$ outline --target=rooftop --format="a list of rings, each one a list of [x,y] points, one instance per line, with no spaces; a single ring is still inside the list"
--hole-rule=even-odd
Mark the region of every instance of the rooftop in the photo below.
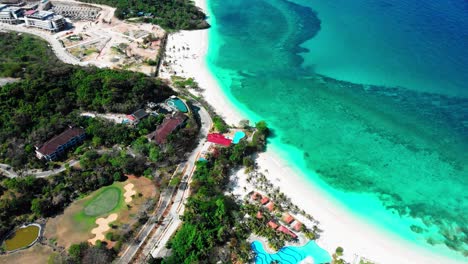
[[[263,197],[260,202],[262,202],[260,203],[264,205],[267,204],[269,202],[269,198],[265,196],[263,196]]]
[[[294,228],[294,230],[299,232],[300,230],[301,232],[302,228],[303,224],[301,222],[297,221],[296,222],[296,223],[293,228]]]
[[[226,146],[230,146],[232,141],[231,139],[227,139],[224,135],[217,133],[210,133],[212,134],[208,134],[208,139],[207,137],[208,142],[210,142],[221,145]]]
[[[148,135],[149,139],[152,140],[156,141],[157,144],[162,144],[166,142],[167,136],[175,130],[182,124],[184,123],[187,118],[186,116],[180,113],[177,114],[168,118],[164,119],[163,123],[158,126],[156,130],[152,133]]]
[[[29,15],[25,13],[25,17],[26,16],[30,18],[34,18],[43,20],[50,19],[56,16],[54,12],[46,11],[42,11],[32,10],[30,11],[35,11],[34,13],[30,14]],[[59,17],[58,15],[57,17]]]
[[[43,144],[38,150],[41,154],[45,155],[49,155],[55,152],[59,146],[63,145],[69,141],[73,138],[81,135],[85,133],[85,130],[81,128],[68,128],[68,129]]]
[[[33,15],[33,14],[37,12],[37,10],[29,10],[25,12],[24,15],[27,16]]]
[[[278,224],[271,220],[266,224],[270,227],[270,228],[275,229],[278,227]]]
[[[136,111],[131,115],[133,116],[137,119],[139,120],[147,116],[148,116],[148,114],[145,110],[141,109],[140,109]]]
[[[282,220],[286,223],[289,224],[294,221],[294,219],[289,213],[285,213],[283,216]]]
[[[270,212],[274,210],[274,203],[273,202],[269,202],[266,206],[266,207]]]
[[[263,214],[259,211],[258,210],[256,217],[258,219],[262,219],[263,218]]]
[[[259,193],[255,192],[253,194],[252,192],[251,199],[252,200],[256,200],[262,197]]]
[[[297,238],[297,235],[295,234],[290,230],[284,226],[281,226],[276,230],[282,232],[285,234],[289,235],[294,238]]]

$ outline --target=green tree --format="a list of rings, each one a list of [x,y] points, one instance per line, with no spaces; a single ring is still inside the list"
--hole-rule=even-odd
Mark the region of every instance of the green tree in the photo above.
[[[228,127],[227,125],[221,117],[217,116],[214,116],[216,117],[213,117],[213,124],[216,130],[221,133],[226,133],[228,131]]]

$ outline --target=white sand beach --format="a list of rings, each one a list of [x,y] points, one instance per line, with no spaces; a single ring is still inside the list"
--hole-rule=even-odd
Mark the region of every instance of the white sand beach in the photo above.
[[[307,182],[301,172],[296,171],[275,153],[270,150],[261,154],[257,160],[262,172],[267,171],[266,175],[272,183],[279,186],[284,193],[291,198],[292,202],[309,213],[320,222],[319,226],[323,231],[321,238],[316,243],[332,254],[339,245],[344,248],[344,259],[351,263],[359,263],[359,256],[364,257],[376,263],[403,264],[432,263],[436,264],[443,263],[463,263],[444,258],[429,251],[418,247],[392,234],[388,234],[374,227],[367,224],[364,220],[352,215],[311,183]],[[209,29],[198,31],[183,31],[169,36],[166,54],[171,61],[173,70],[180,76],[192,77],[198,82],[200,87],[204,89],[203,96],[229,124],[237,124],[240,120],[245,119],[240,112],[236,110],[223,93],[217,82],[208,70],[205,59],[207,53]],[[205,0],[195,0],[196,4],[204,10],[208,12]],[[164,67],[160,77],[169,77],[168,69]]]

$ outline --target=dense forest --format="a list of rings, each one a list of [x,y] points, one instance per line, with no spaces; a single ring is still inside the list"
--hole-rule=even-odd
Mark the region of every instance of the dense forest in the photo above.
[[[209,27],[208,23],[206,21],[206,16],[199,8],[194,5],[193,1],[189,0],[79,0],[83,2],[102,4],[116,7],[115,16],[120,19],[140,17],[145,21],[159,25],[167,30],[180,30],[201,29]]]
[[[138,73],[95,68],[91,67],[84,68],[65,64],[58,61],[47,47],[46,43],[31,36],[0,33],[0,77],[19,77],[21,81],[8,84],[0,88],[0,162],[6,163],[16,167],[35,162],[33,157],[34,146],[45,141],[68,125],[78,125],[78,110],[87,110],[101,112],[109,112],[130,113],[138,109],[144,103],[149,101],[158,102],[162,101],[173,93],[171,89],[160,81]]]

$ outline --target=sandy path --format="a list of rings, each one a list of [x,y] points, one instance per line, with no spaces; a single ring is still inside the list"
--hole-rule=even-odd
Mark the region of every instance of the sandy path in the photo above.
[[[107,218],[98,218],[95,223],[99,226],[93,229],[92,229],[91,233],[95,235],[95,237],[91,239],[88,240],[88,242],[94,245],[95,245],[97,240],[99,240],[103,241],[105,238],[104,233],[108,231],[110,228],[109,224],[114,221],[117,220],[118,215],[116,213],[112,213],[114,214],[110,214]]]
[[[134,184],[130,183],[129,183],[124,187],[125,191],[124,198],[125,196],[125,201],[127,204],[131,202],[132,200],[132,196],[136,194],[136,191],[132,188],[134,188]]]

